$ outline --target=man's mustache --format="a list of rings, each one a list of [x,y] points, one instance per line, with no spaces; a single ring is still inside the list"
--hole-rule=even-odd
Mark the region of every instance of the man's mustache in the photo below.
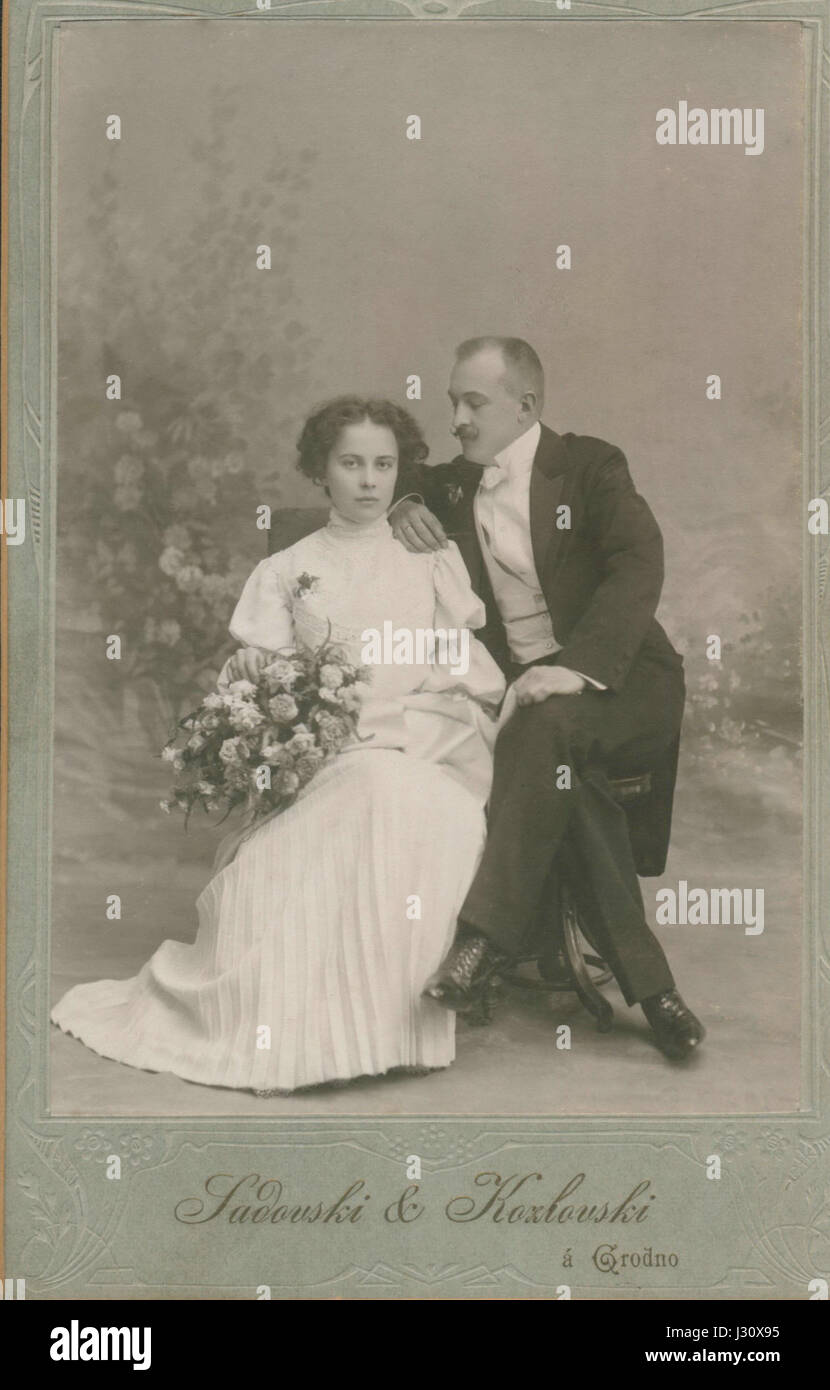
[[[477,436],[476,432],[471,432],[464,430],[460,430],[452,426],[451,430],[451,434],[462,442],[469,442],[474,440]]]

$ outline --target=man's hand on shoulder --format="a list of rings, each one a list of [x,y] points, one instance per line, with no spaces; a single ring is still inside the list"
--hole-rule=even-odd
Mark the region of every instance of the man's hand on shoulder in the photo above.
[[[541,702],[553,695],[571,695],[581,693],[587,683],[584,677],[564,666],[547,666],[537,665],[531,667],[516,679],[513,685],[519,706]]]
[[[435,515],[419,500],[412,498],[404,498],[390,511],[388,519],[395,538],[411,553],[427,553],[448,547],[448,541],[443,528]]]

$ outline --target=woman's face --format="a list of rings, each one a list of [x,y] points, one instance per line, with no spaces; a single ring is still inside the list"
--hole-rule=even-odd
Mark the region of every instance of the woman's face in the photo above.
[[[398,448],[395,436],[391,428],[365,420],[344,426],[326,462],[325,479],[333,506],[344,516],[360,524],[367,524],[385,513],[391,505],[398,471]]]

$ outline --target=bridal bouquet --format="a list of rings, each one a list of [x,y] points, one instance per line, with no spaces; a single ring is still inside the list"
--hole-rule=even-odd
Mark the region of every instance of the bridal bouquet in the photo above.
[[[223,807],[228,815],[238,805],[249,810],[252,823],[271,812],[284,810],[323,765],[357,736],[362,683],[368,680],[368,669],[349,663],[341,649],[326,642],[314,651],[279,652],[261,672],[256,684],[244,679],[206,696],[199,707],[179,722],[180,733],[168,742],[161,754],[179,777],[169,800],[159,803],[164,811],[184,810],[186,823],[195,805],[209,812]]]

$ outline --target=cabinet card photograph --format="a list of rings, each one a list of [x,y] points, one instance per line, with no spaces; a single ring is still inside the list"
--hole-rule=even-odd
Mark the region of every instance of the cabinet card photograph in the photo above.
[[[12,17],[10,210],[25,230],[10,246],[9,460],[2,543],[9,598],[9,1056],[29,1142],[56,1144],[85,1182],[115,1154],[137,1174],[130,1221],[161,1200],[167,1224],[224,1223],[234,1182],[287,1181],[281,1159],[206,1157],[205,1145],[275,1139],[300,1186],[363,1202],[335,1136],[382,1134],[390,1198],[427,1164],[461,1169],[441,1197],[474,1204],[533,1170],[558,1203],[572,1174],[636,1221],[652,1213],[658,1135],[679,1133],[669,1179],[676,1218],[690,1163],[827,1161],[786,1125],[817,1111],[821,783],[827,751],[827,477],[819,477],[818,218],[816,30],[751,5],[741,18],[587,15],[558,1],[510,18],[485,5],[253,5],[244,15],[125,4],[18,4]],[[550,1145],[558,1133],[603,1147],[588,1155],[472,1161],[523,1134]],[[173,1250],[163,1275],[109,1251],[126,1284],[181,1285]],[[705,1275],[667,1265],[634,1288],[702,1287]],[[503,1297],[555,1297],[537,1266],[519,1261],[530,1282]],[[822,1268],[812,1247],[781,1275],[803,1287]],[[638,1123],[651,1157],[615,1177]],[[332,1158],[309,1154],[292,1135],[331,1137]]]

